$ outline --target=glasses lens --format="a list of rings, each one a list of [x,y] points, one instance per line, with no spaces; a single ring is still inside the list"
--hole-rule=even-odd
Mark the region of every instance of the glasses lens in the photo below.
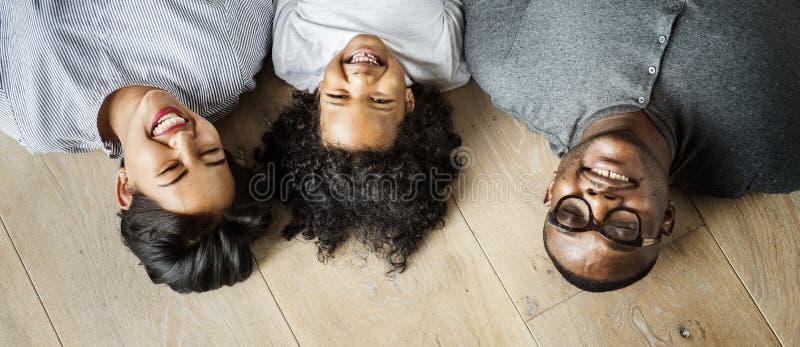
[[[621,210],[617,210],[610,214],[604,222],[604,227],[603,229],[606,235],[611,238],[622,241],[631,241],[636,239],[638,235],[640,226],[639,224],[639,220],[635,214],[629,211]]]
[[[567,198],[560,205],[556,215],[558,222],[570,228],[584,228],[588,226],[590,218],[590,212],[588,204],[584,201],[578,198]]]

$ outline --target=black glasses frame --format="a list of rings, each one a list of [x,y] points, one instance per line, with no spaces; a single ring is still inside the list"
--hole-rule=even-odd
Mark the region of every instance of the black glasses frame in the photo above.
[[[549,213],[547,218],[548,224],[565,231],[574,232],[596,231],[605,238],[611,241],[628,246],[637,247],[645,247],[653,244],[661,237],[661,233],[655,238],[642,238],[642,225],[640,215],[635,211],[631,209],[623,207],[617,207],[607,212],[602,220],[607,220],[612,213],[619,211],[623,211],[631,213],[637,218],[638,229],[636,238],[632,240],[620,240],[608,235],[604,229],[602,224],[598,223],[594,216],[591,206],[584,198],[576,195],[568,195],[561,198],[555,206]],[[580,200],[587,205],[589,213],[589,220],[586,227],[580,228],[576,228],[565,225],[558,221],[557,212],[560,208],[563,202],[571,198],[575,198]]]

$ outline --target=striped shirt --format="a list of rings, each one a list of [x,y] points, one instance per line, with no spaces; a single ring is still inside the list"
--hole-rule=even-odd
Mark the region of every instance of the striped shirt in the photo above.
[[[43,2],[19,1],[3,1],[0,5],[0,129],[15,138],[32,153],[52,152],[85,153],[100,149],[116,159],[122,155],[119,143],[101,140],[97,127],[97,113],[106,96],[125,85],[147,85],[163,89],[175,95],[184,105],[213,122],[227,115],[238,102],[239,96],[255,87],[255,76],[270,48],[273,11],[272,0],[249,1],[245,0],[173,1],[144,0],[100,1],[92,0]]]

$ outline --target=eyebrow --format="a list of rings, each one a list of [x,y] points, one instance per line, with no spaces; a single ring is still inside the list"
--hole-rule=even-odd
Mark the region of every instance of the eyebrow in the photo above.
[[[206,165],[204,166],[210,167],[217,166],[221,165],[226,162],[226,158],[222,158],[224,159],[220,159],[220,160],[204,164]]]
[[[390,112],[393,111],[394,108],[391,107],[387,108],[382,108],[377,106],[373,103],[370,103],[369,109],[370,108],[374,110],[386,112]],[[393,103],[392,101],[391,103]]]
[[[171,186],[175,184],[182,179],[188,174],[189,170],[183,170],[176,178],[165,184],[159,185],[157,186],[162,187],[167,187]],[[204,164],[205,166],[210,167],[220,166],[226,162],[226,158],[223,158],[223,159],[216,161]]]
[[[636,247],[632,247],[624,245],[622,245],[610,240],[608,240],[609,247],[614,250],[624,252],[628,252],[632,251],[636,249]]]

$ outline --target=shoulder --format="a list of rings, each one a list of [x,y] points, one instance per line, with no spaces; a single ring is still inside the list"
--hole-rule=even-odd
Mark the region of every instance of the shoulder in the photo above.
[[[494,63],[505,58],[508,54],[520,30],[520,24],[525,17],[528,5],[526,1],[490,1],[466,0],[463,6],[466,24],[465,39],[465,48],[468,62],[480,65],[483,64]]]

